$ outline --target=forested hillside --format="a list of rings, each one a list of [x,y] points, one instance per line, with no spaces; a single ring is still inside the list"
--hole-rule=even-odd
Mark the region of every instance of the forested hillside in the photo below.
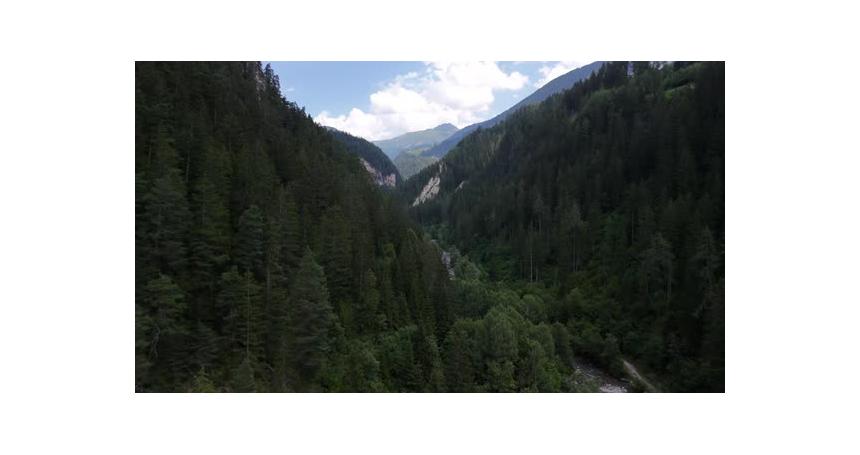
[[[398,200],[372,183],[359,161],[294,104],[281,98],[278,77],[257,63],[136,63],[136,201],[135,390],[140,391],[592,391],[597,387],[573,372],[571,342],[566,327],[533,317],[537,298],[486,282],[481,272],[465,257],[458,258],[447,271],[439,250],[408,217]]]
[[[407,179],[428,166],[436,162],[440,158],[433,156],[426,156],[422,154],[429,149],[429,147],[412,150],[403,151],[394,159],[394,163],[403,177]]]
[[[374,143],[393,160],[401,153],[407,151],[431,147],[443,141],[458,131],[457,127],[449,123],[443,123],[433,128],[406,133],[390,139],[375,141]]]
[[[400,174],[395,166],[385,153],[378,147],[372,143],[362,138],[356,137],[345,132],[329,127],[325,127],[335,139],[346,147],[347,151],[356,155],[365,161],[372,169],[367,170],[378,176],[377,183],[381,185],[394,186],[401,183],[402,179]]]
[[[373,142],[378,146],[391,158],[403,178],[408,178],[439,159],[434,156],[425,156],[424,153],[434,146],[443,141],[459,130],[453,124],[445,123],[431,129],[410,132],[391,139]]]
[[[406,181],[402,193],[417,219],[436,230],[438,238],[457,246],[485,269],[490,280],[514,288],[537,285],[547,296],[543,310],[549,322],[563,324],[569,330],[575,351],[617,370],[614,352],[631,359],[658,376],[668,390],[722,391],[724,380],[724,63],[667,64],[608,63],[590,78],[538,105],[518,112],[499,125],[468,136],[442,160]],[[429,201],[415,202],[422,189]],[[438,195],[427,190],[438,185]]]
[[[621,377],[628,359],[636,363],[663,390],[723,390],[723,68],[721,64],[675,65],[661,69],[637,63],[635,77],[628,78],[625,64],[608,65],[593,77],[491,129],[473,133],[441,162],[407,181],[402,193],[385,192],[374,184],[358,157],[293,103],[282,98],[277,75],[257,63],[136,63],[135,281],[136,391],[595,391],[599,386],[576,366],[588,360]],[[434,175],[439,193],[413,208],[414,222],[406,208]],[[652,391],[651,384],[634,381],[633,387]]]
[[[426,241],[398,205],[372,184],[361,164],[296,105],[281,98],[278,79],[268,67],[264,71],[258,63],[136,63],[136,172],[135,176],[136,250],[136,391],[252,391],[359,390],[388,387],[378,369],[391,367],[365,336],[385,331],[405,337],[393,339],[391,349],[413,349],[412,342],[438,354],[437,344],[448,322],[446,274],[434,246]],[[429,375],[433,360],[426,356],[409,363]],[[414,388],[425,387],[424,379],[415,377]]]

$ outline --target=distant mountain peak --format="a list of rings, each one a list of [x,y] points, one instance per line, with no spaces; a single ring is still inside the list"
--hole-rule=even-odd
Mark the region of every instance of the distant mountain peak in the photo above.
[[[449,123],[443,123],[435,127],[422,130],[410,132],[385,140],[373,141],[389,158],[393,159],[403,152],[423,148],[429,148],[443,141],[458,131],[457,127]]]

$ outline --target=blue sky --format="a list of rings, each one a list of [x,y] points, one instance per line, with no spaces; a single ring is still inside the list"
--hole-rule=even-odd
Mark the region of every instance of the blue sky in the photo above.
[[[448,122],[460,127],[490,118],[510,107],[548,81],[581,65],[586,62],[363,62],[269,62],[279,77],[284,97],[302,106],[319,123],[335,127],[370,140],[386,139],[406,132],[429,128]]]

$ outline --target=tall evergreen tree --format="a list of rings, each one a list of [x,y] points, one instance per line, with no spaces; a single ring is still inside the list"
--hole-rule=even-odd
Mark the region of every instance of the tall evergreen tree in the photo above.
[[[181,368],[188,354],[186,347],[188,329],[185,318],[187,307],[183,291],[169,276],[161,275],[148,282],[144,290],[144,310],[148,316],[147,320],[142,318],[140,328],[149,332],[140,334],[139,338],[144,339],[150,361],[159,372],[171,379],[176,380],[187,373]]]
[[[183,273],[187,263],[186,248],[191,219],[191,214],[186,196],[185,184],[178,170],[162,163],[171,161],[170,157],[176,154],[167,143],[160,145],[157,161],[159,165],[155,166],[152,186],[144,199],[144,219],[147,224],[145,229],[147,233],[145,252],[160,270],[173,273]]]
[[[251,272],[258,278],[263,276],[264,265],[265,241],[265,224],[262,211],[254,204],[242,213],[238,221],[238,226],[236,236],[236,242],[234,256],[241,270]]]
[[[232,353],[232,359],[240,359],[244,357],[259,359],[263,357],[263,337],[264,327],[261,320],[262,312],[262,300],[260,294],[260,287],[249,271],[241,275],[237,268],[233,267],[221,276],[221,290],[218,297],[219,312],[224,322],[223,329],[223,337],[226,351]]]
[[[377,313],[380,302],[380,294],[378,288],[376,276],[372,270],[367,270],[362,281],[361,294],[356,306],[354,314],[357,329],[359,333],[373,333],[377,328]]]
[[[306,249],[295,278],[290,296],[291,310],[289,340],[290,354],[294,370],[297,374],[300,387],[306,387],[311,383],[319,369],[322,361],[330,346],[329,332],[334,321],[334,315],[330,304],[325,275],[321,266],[316,263],[313,253]]]

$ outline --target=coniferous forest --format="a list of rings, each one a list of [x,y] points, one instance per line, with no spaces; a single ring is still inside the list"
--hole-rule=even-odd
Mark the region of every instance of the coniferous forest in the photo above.
[[[625,381],[631,391],[724,391],[724,63],[606,63],[590,77],[534,106],[524,108],[494,127],[472,133],[440,160],[392,189],[377,186],[359,157],[389,171],[393,166],[357,139],[321,128],[301,107],[283,97],[278,76],[258,62],[135,63],[135,391],[150,392],[592,392],[602,389],[590,370]],[[417,204],[415,200],[434,178],[439,186],[436,197]]]

